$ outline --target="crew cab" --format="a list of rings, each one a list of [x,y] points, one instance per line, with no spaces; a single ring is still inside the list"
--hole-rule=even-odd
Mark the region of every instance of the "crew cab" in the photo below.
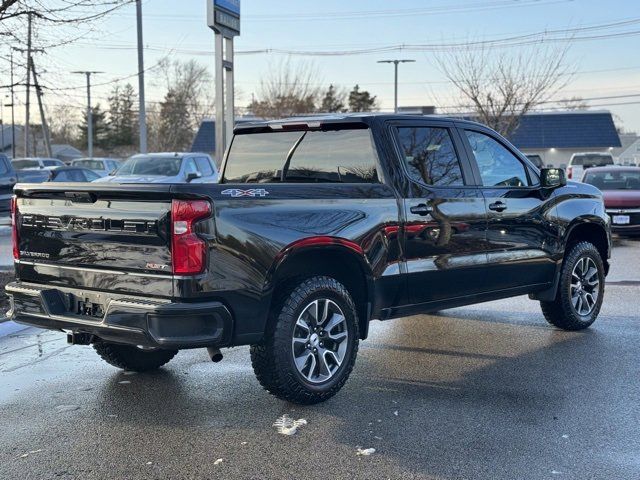
[[[205,347],[213,361],[221,360],[221,348],[249,344],[255,374],[265,389],[284,400],[305,404],[327,400],[343,386],[354,366],[359,342],[367,338],[371,321],[390,319],[524,294],[541,303],[542,313],[551,324],[566,330],[581,330],[594,323],[602,304],[610,250],[610,227],[601,192],[591,185],[567,182],[561,169],[538,169],[503,137],[478,123],[437,117],[362,114],[293,119],[237,126],[225,158],[219,183],[163,184],[66,184],[16,185],[13,211],[16,281],[5,287],[13,303],[9,315],[19,323],[66,331],[71,343],[92,344],[104,360],[120,368],[142,371],[158,368],[172,359],[179,349]]]

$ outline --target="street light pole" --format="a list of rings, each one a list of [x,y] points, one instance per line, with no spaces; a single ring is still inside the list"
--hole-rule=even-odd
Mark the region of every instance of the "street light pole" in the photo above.
[[[81,74],[86,75],[87,85],[87,135],[88,155],[89,159],[93,157],[93,123],[91,101],[91,75],[94,74],[104,73],[97,71],[75,71],[71,73],[77,74]]]
[[[397,115],[398,111],[398,67],[400,63],[414,63],[416,60],[404,59],[396,59],[394,60],[384,60],[376,62],[378,63],[383,63],[394,64],[394,107],[394,111]]]
[[[143,40],[142,19],[142,11],[141,0],[136,0],[137,28],[138,66],[139,98],[139,143],[140,153],[147,153],[147,133],[146,116],[145,93],[144,70]]]

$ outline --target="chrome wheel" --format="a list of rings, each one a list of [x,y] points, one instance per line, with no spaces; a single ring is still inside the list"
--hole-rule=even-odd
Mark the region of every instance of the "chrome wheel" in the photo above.
[[[348,332],[346,318],[338,305],[330,299],[322,298],[312,302],[305,307],[298,318],[294,328],[292,343],[292,349],[294,362],[299,373],[308,381],[312,383],[321,383],[330,379],[341,366],[346,354],[348,343]]]
[[[577,262],[573,269],[572,273],[570,289],[571,302],[576,312],[581,316],[587,316],[593,311],[596,305],[600,291],[600,277],[595,261],[589,257],[582,257]]]

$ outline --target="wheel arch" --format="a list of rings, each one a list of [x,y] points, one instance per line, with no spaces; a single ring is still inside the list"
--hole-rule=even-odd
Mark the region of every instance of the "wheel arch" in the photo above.
[[[342,283],[349,292],[356,306],[359,323],[360,339],[367,339],[369,322],[371,315],[374,287],[372,271],[360,246],[352,241],[335,237],[313,237],[297,241],[284,248],[275,260],[267,278],[266,288],[272,291],[270,308],[281,290],[289,287],[291,283],[313,276],[329,276]]]
[[[605,270],[605,275],[608,274],[610,267],[609,261],[611,249],[611,238],[609,234],[607,225],[601,217],[590,218],[578,217],[565,229],[562,240],[563,250],[563,257],[561,262],[558,262],[553,283],[549,289],[529,295],[531,299],[543,301],[552,301],[556,295],[565,254],[569,251],[572,246],[582,241],[587,241],[593,244],[598,250],[602,259]]]
[[[610,266],[609,261],[611,250],[611,240],[606,223],[599,217],[596,219],[589,219],[579,218],[573,221],[565,231],[563,244],[566,253],[572,246],[581,241],[587,241],[591,243],[598,249],[605,267],[605,274],[608,274]]]

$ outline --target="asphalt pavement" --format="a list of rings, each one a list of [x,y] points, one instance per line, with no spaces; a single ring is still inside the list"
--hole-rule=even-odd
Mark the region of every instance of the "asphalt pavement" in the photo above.
[[[618,242],[601,317],[588,331],[573,333],[559,331],[546,324],[536,303],[523,297],[372,324],[370,338],[361,344],[357,365],[344,389],[330,401],[313,407],[300,407],[277,400],[263,391],[253,376],[247,347],[228,349],[221,364],[210,363],[204,350],[184,351],[158,373],[128,375],[102,362],[90,347],[67,346],[63,334],[29,329],[0,338],[0,479],[100,478],[333,479],[640,479],[640,242]],[[272,425],[282,415],[307,421],[294,436],[281,436]],[[357,455],[358,448],[375,448],[370,456]]]

